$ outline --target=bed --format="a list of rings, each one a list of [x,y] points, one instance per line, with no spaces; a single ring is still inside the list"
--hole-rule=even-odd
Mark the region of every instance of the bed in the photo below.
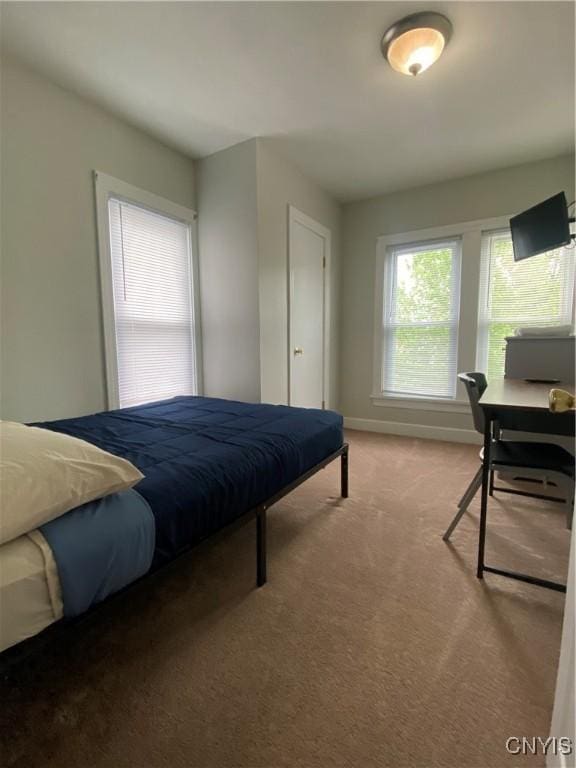
[[[9,636],[10,645],[32,635],[61,618],[74,618],[146,574],[163,566],[208,537],[236,521],[256,519],[257,543],[256,575],[259,587],[266,582],[266,509],[331,461],[341,458],[341,495],[348,495],[348,447],[343,441],[342,417],[335,412],[195,397],[178,397],[170,400],[71,419],[40,423],[35,426],[80,438],[129,461],[145,476],[131,489],[74,509],[38,529],[0,547],[0,591],[4,606],[19,605],[19,614],[12,619],[4,615],[1,622],[17,628]]]

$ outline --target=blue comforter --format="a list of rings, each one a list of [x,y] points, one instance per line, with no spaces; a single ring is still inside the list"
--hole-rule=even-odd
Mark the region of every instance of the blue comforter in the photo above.
[[[131,461],[146,476],[134,487],[148,503],[154,515],[156,538],[153,566],[169,560],[272,496],[342,446],[342,417],[335,412],[270,405],[252,404],[201,397],[178,397],[171,400],[77,418],[39,424],[43,427],[75,436]]]

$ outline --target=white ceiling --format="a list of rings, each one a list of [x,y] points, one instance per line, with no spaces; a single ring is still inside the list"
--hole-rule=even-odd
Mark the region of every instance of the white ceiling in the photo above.
[[[574,145],[574,3],[573,2],[451,2],[419,4],[400,2],[125,2],[19,2],[2,4],[2,45],[35,68],[196,158],[256,136],[269,138],[310,177],[341,200],[349,200],[571,151]],[[379,45],[384,29],[403,15],[423,9],[438,10],[451,17],[455,35],[438,64],[414,80],[393,71],[380,56]]]

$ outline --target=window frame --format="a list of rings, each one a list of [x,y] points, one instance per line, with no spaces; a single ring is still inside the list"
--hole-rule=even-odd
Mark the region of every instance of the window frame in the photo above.
[[[385,351],[394,327],[420,327],[445,326],[449,328],[457,359],[460,308],[462,246],[460,237],[453,237],[421,241],[387,246],[386,250],[384,268],[382,315],[383,343],[381,352],[380,387],[383,395],[387,397],[417,399],[427,398],[444,402],[450,402],[454,400],[456,395],[456,385],[454,385],[454,396],[438,396],[438,398],[429,398],[429,396],[406,392],[395,392],[385,388],[386,378],[390,357]],[[455,312],[455,322],[427,322],[396,324],[388,322],[397,285],[397,272],[395,268],[398,256],[398,249],[407,247],[422,251],[433,250],[437,246],[458,244],[452,253],[451,307]]]
[[[182,222],[189,226],[190,268],[192,283],[190,292],[192,307],[192,336],[194,345],[193,356],[197,394],[203,394],[201,331],[200,322],[200,294],[197,237],[197,213],[193,210],[178,204],[152,193],[95,170],[93,174],[96,205],[97,241],[100,279],[102,323],[104,335],[104,341],[107,407],[111,410],[119,408],[118,367],[117,363],[116,322],[113,291],[111,242],[108,203],[111,198],[123,201]]]
[[[476,359],[480,270],[481,237],[484,231],[508,228],[511,215],[446,225],[377,237],[376,246],[375,287],[373,339],[373,372],[371,400],[373,405],[382,407],[457,413],[470,413],[470,407],[464,388],[458,382],[455,398],[435,397],[425,397],[417,395],[396,395],[382,390],[382,373],[384,360],[384,323],[385,299],[389,287],[385,284],[386,256],[392,246],[426,243],[460,238],[461,243],[460,260],[460,294],[458,318],[457,351],[457,370],[474,370]],[[466,305],[466,313],[461,312]]]

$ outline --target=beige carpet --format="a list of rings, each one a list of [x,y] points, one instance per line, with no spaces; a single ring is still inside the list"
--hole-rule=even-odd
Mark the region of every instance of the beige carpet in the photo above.
[[[254,528],[252,524],[221,541],[207,543],[187,558],[125,596],[3,683],[2,714],[3,766],[93,768],[295,768],[478,767],[544,765],[541,758],[511,758],[504,750],[507,736],[548,735],[561,630],[563,595],[488,575],[483,584],[474,577],[477,501],[447,546],[440,537],[477,465],[477,449],[469,446],[351,432],[351,499],[338,498],[338,466],[332,465],[276,506],[269,514],[269,582],[261,591],[254,588]],[[487,562],[526,569],[549,578],[565,578],[569,540],[560,509],[530,500],[503,496],[492,503]]]

